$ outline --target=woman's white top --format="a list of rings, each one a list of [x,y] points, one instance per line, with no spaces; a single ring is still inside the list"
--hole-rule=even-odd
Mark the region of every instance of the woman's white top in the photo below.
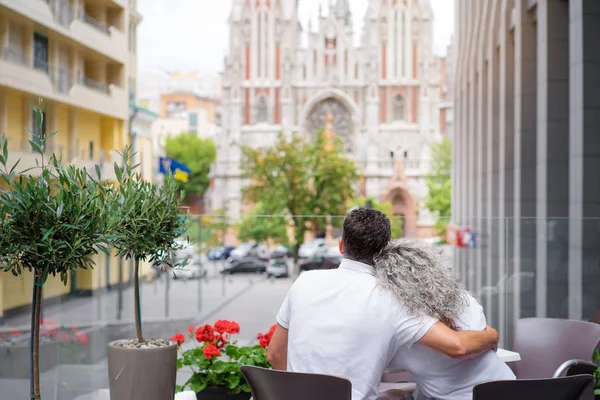
[[[387,369],[406,369],[410,372],[418,386],[417,400],[424,399],[455,400],[472,400],[472,392],[475,385],[491,381],[516,379],[514,373],[498,356],[494,351],[490,350],[472,358],[455,359],[421,344],[417,343],[409,347],[403,347],[396,353]],[[461,330],[485,330],[487,323],[482,306],[471,296],[467,293],[469,304],[455,321],[457,326]]]

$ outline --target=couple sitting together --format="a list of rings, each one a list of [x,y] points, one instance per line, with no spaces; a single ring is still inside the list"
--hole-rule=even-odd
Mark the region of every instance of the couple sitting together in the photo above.
[[[301,275],[291,288],[277,316],[277,326],[268,349],[268,358],[275,369],[297,372],[326,374],[347,378],[352,384],[352,400],[375,400],[378,396],[380,381],[386,369],[409,370],[417,385],[416,399],[472,399],[472,386],[489,381],[515,379],[514,374],[495,352],[498,340],[498,332],[487,325],[482,307],[465,291],[459,288],[448,269],[441,263],[437,252],[431,247],[416,241],[391,240],[390,220],[380,211],[362,208],[350,212],[344,221],[340,250],[344,257],[338,269],[308,272]]]

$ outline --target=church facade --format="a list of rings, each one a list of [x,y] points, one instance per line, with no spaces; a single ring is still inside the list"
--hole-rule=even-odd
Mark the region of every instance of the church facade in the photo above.
[[[240,172],[241,146],[270,146],[280,133],[300,132],[310,138],[326,125],[326,117],[333,116],[333,131],[343,140],[345,151],[355,161],[363,178],[359,194],[394,203],[394,213],[405,217],[405,233],[410,236],[417,236],[433,224],[430,213],[423,206],[427,191],[424,178],[431,163],[430,144],[440,140],[440,101],[443,96],[439,60],[433,53],[433,14],[428,0],[370,0],[359,41],[352,23],[352,14],[348,0],[330,1],[327,9],[320,9],[317,26],[308,25],[305,33],[298,19],[298,0],[234,0],[230,18],[230,46],[223,73],[222,131],[217,139],[217,161],[212,173],[213,183],[209,193],[209,205],[212,210],[223,209],[230,218],[237,219],[245,209],[241,191],[245,184]]]

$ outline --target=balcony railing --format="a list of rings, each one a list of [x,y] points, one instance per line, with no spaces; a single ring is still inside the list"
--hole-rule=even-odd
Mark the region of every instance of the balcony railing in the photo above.
[[[14,50],[8,47],[0,48],[0,58],[5,60],[11,63],[20,65],[25,66],[28,64],[28,60],[26,56],[20,52]]]
[[[53,0],[52,5],[52,11],[54,15],[55,19],[59,24],[64,26],[69,27],[75,17],[75,12],[73,8],[70,4],[68,0]],[[47,0],[49,4],[50,4],[50,0]]]
[[[107,94],[109,94],[110,93],[108,85],[102,82],[99,82],[85,76],[82,76],[81,81],[85,87]]]
[[[6,47],[0,48],[0,59],[28,68],[34,69],[48,75],[55,89],[62,93],[67,94],[76,82],[88,88],[108,95],[110,92],[108,84],[94,80],[84,75],[78,75],[74,73],[68,68],[48,63],[43,60],[34,58],[33,62],[22,53]]]
[[[83,10],[82,9],[81,16],[81,20],[99,30],[107,35],[109,35],[110,32],[108,27],[104,22],[100,21],[97,20],[92,17]]]

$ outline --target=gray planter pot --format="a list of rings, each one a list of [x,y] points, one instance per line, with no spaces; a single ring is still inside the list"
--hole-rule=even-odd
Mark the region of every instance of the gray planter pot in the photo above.
[[[167,347],[144,349],[116,347],[113,342],[108,345],[108,367],[110,396],[111,400],[137,400],[160,399],[173,399],[175,394],[176,381],[177,343]]]

